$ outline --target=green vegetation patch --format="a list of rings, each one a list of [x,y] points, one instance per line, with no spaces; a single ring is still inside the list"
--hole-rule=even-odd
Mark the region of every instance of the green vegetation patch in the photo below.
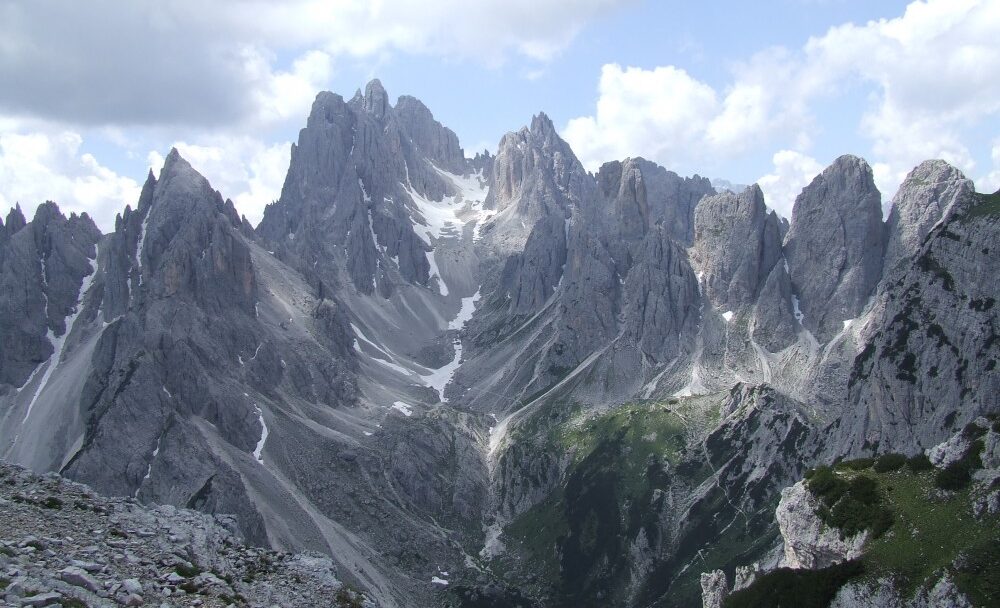
[[[625,570],[627,549],[623,541],[644,532],[651,543],[658,542],[659,531],[656,513],[663,498],[659,491],[669,488],[675,476],[694,487],[712,473],[708,467],[692,466],[685,454],[688,445],[719,413],[709,402],[673,399],[665,401],[648,401],[625,404],[600,415],[572,420],[562,417],[571,410],[564,407],[540,411],[537,420],[527,421],[523,428],[530,429],[538,447],[569,458],[562,485],[504,528],[504,542],[532,564],[533,579],[573,605],[601,590],[614,593],[618,575]],[[522,569],[519,563],[502,557],[492,563],[495,572]]]
[[[907,464],[907,456],[897,453],[889,453],[879,456],[876,460],[873,468],[876,473],[884,473],[901,469]]]
[[[629,460],[643,467],[648,456],[652,454],[658,454],[673,462],[677,462],[677,454],[685,445],[686,422],[669,403],[636,403],[623,405],[605,414],[562,429],[559,440],[563,449],[574,451],[574,461],[578,462],[591,453],[598,444],[612,438],[619,438],[633,453]]]
[[[957,491],[965,488],[970,484],[974,471],[982,468],[981,454],[984,448],[984,441],[980,438],[986,431],[971,423],[962,432],[969,438],[975,438],[960,459],[949,464],[935,475],[935,484],[938,488],[951,491]]]
[[[558,542],[570,531],[564,516],[564,505],[561,491],[557,491],[541,502],[533,506],[505,528],[505,535],[519,544],[517,549],[525,551],[532,556],[543,577],[551,581],[558,580],[559,575]]]
[[[839,590],[851,579],[863,574],[865,568],[861,562],[851,561],[817,570],[808,570],[781,568],[764,575],[750,586],[728,596],[723,603],[724,608],[787,608],[793,606],[799,608],[827,608]]]
[[[979,217],[983,217],[996,216],[1000,215],[1000,192],[989,194],[977,194],[978,201],[967,213],[966,218],[971,219]]]
[[[808,476],[807,487],[814,496],[820,500],[821,505],[816,514],[829,526],[840,530],[842,538],[853,536],[865,530],[869,530],[873,539],[880,536],[892,525],[893,517],[891,510],[884,504],[882,493],[877,480],[873,477],[866,474],[858,474],[845,478],[829,467],[822,466],[817,468]]]
[[[997,576],[996,559],[1000,544],[1000,522],[996,516],[987,516],[980,522],[973,517],[968,488],[943,496],[935,490],[934,473],[930,471],[919,473],[901,471],[880,475],[880,485],[884,488],[887,501],[894,514],[894,522],[889,532],[868,544],[864,558],[868,571],[875,575],[894,575],[905,595],[911,594],[923,584],[934,580],[957,560],[960,567],[953,571],[957,586],[971,598],[991,598],[975,605],[1000,605]],[[985,570],[990,570],[990,576],[979,576]]]

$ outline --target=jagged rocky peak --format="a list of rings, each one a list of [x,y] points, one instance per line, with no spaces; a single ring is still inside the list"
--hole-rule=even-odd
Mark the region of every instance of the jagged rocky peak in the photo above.
[[[363,107],[365,111],[371,114],[377,119],[381,119],[386,116],[391,108],[387,93],[380,80],[376,78],[372,80],[366,85],[363,100]]]
[[[7,217],[5,223],[7,232],[10,236],[17,232],[27,224],[26,220],[19,203],[18,203],[8,211]]]
[[[661,224],[670,237],[683,245],[691,245],[694,237],[694,209],[699,200],[705,196],[716,194],[708,179],[697,176],[683,178],[659,165],[640,157],[604,163],[598,172],[597,178],[601,209],[612,216],[618,228],[618,235],[623,238],[633,238],[643,236],[652,225]]]
[[[881,211],[881,196],[874,183],[871,167],[862,158],[846,155],[838,158],[809,184],[796,199],[793,209],[791,225],[785,240],[785,255],[788,261],[793,290],[798,299],[803,325],[814,333],[824,343],[843,329],[843,322],[857,317],[872,294],[881,276],[886,237]]]
[[[464,152],[455,133],[436,120],[429,109],[419,100],[412,96],[402,95],[397,101],[394,111],[397,118],[419,151],[437,166],[454,174],[462,174],[467,170]]]
[[[695,208],[695,240],[692,252],[693,263],[701,274],[705,293],[714,306],[727,310],[734,310],[754,302],[771,272],[781,257],[780,227],[776,214],[767,209],[761,189],[755,184],[737,194],[727,191],[703,198]]]
[[[545,213],[558,198],[574,197],[578,199],[586,187],[583,182],[590,183],[587,173],[566,142],[560,138],[550,118],[542,112],[532,118],[531,125],[516,132],[507,133],[500,141],[497,155],[493,163],[493,178],[487,205],[501,212],[514,204],[519,213],[536,219]]]
[[[619,235],[623,238],[633,238],[642,237],[650,226],[650,215],[647,190],[642,170],[636,160],[629,158],[624,161],[614,161],[603,164],[597,174],[598,187],[603,198],[611,202],[608,210],[613,212]]]
[[[246,310],[252,309],[255,298],[255,286],[249,250],[238,234],[244,227],[231,201],[226,201],[174,148],[168,154],[158,180],[149,176],[141,194],[136,211],[124,218],[124,233],[119,235],[130,254],[130,275],[132,289],[139,293],[141,287],[147,287],[156,298],[185,294],[203,303],[221,307],[236,305]]]
[[[974,184],[959,170],[943,160],[927,160],[912,170],[903,182],[894,198],[887,222],[888,238],[884,268],[889,269],[901,260],[913,256],[934,225],[951,210],[955,203],[974,191]]]
[[[39,205],[32,220],[27,223],[19,206],[8,213],[5,229],[7,236],[0,244],[0,333],[4,347],[0,349],[0,385],[22,386],[33,370],[54,353],[53,340],[65,336],[69,330],[66,319],[78,308],[86,278],[93,276],[98,244],[102,234],[87,214],[64,216],[56,203],[50,201]]]

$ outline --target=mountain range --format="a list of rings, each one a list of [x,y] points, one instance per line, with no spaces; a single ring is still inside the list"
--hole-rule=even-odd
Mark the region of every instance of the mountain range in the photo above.
[[[415,97],[391,98],[377,79],[350,98],[320,92],[295,145],[280,196],[255,227],[174,149],[105,235],[86,214],[65,216],[52,201],[40,205],[30,221],[15,207],[0,227],[0,457],[40,472],[54,471],[109,495],[233,516],[250,543],[281,550],[322,552],[332,557],[341,574],[381,606],[692,606],[701,602],[700,573],[766,562],[782,544],[774,512],[784,490],[817,464],[892,452],[914,454],[941,444],[981,416],[1000,412],[996,299],[1000,204],[945,161],[927,160],[905,177],[885,221],[871,166],[856,156],[840,156],[801,191],[787,220],[769,209],[759,186],[715,189],[706,177],[682,177],[641,157],[612,161],[588,173],[544,113],[502,138],[496,152],[467,157],[456,136]]]

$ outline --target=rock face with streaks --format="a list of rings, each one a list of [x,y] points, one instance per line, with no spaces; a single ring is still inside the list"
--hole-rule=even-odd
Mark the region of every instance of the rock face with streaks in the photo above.
[[[22,387],[34,371],[55,355],[53,340],[65,336],[72,328],[66,325],[67,318],[72,317],[84,279],[93,274],[92,262],[97,256],[96,246],[101,234],[88,215],[64,217],[55,203],[47,202],[39,206],[32,221],[27,223],[19,207],[10,210],[5,224],[0,229],[0,337],[4,345],[0,352],[0,385]]]
[[[796,199],[791,224],[784,246],[793,288],[804,316],[803,324],[813,332],[822,343],[839,333],[843,321],[858,317],[881,278],[886,238],[881,216],[880,195],[874,184],[872,170],[864,160],[849,155],[840,157],[811,182]]]
[[[900,261],[910,258],[917,254],[923,241],[934,226],[951,211],[952,207],[975,192],[974,185],[958,170],[942,160],[930,160],[922,163],[909,174],[902,184],[894,199],[887,223],[888,236],[884,266],[887,272]]]
[[[697,206],[695,214],[695,242],[692,256],[702,276],[701,282],[706,296],[712,304],[725,310],[732,310],[756,301],[766,281],[782,256],[779,222],[776,214],[765,207],[763,193],[755,184],[739,194],[727,192],[703,199]]]
[[[838,438],[830,444],[841,450],[878,446],[879,451],[909,451],[931,447],[979,415],[997,411],[1000,376],[996,370],[1000,355],[996,308],[998,288],[988,276],[995,263],[995,244],[1000,236],[1000,217],[995,211],[995,199],[970,192],[949,205],[947,213],[926,236],[909,264],[898,264],[888,272],[876,296],[864,334],[865,346],[853,361],[848,382],[848,402],[853,410],[835,423]],[[967,180],[954,171],[951,188],[966,188]],[[913,183],[903,183],[909,191]]]
[[[806,487],[803,481],[782,490],[781,499],[775,514],[783,540],[784,556],[780,566],[796,569],[819,569],[846,561],[860,558],[868,534],[864,532],[844,539],[838,530],[829,527],[816,515],[820,503]]]
[[[736,592],[782,557],[815,567],[844,552],[794,506],[795,481],[815,463],[888,451],[910,453],[939,444],[976,417],[1000,411],[994,271],[997,195],[981,196],[959,171],[938,160],[923,163],[903,182],[886,223],[868,163],[841,156],[801,192],[790,223],[774,214],[757,186],[717,192],[705,177],[682,177],[640,157],[608,162],[589,174],[545,113],[500,140],[497,150],[466,158],[457,137],[414,97],[392,98],[376,79],[348,100],[329,91],[318,94],[293,150],[281,193],[255,228],[175,150],[103,237],[87,216],[62,216],[53,202],[41,205],[30,223],[16,207],[0,225],[0,453],[5,459],[86,482],[103,494],[233,516],[244,539],[276,549],[320,551],[334,557],[341,574],[383,606],[501,603],[529,605],[693,605],[701,593],[700,571],[715,603],[729,576]],[[823,548],[780,551],[779,532],[785,528]],[[87,585],[87,569],[54,575]]]

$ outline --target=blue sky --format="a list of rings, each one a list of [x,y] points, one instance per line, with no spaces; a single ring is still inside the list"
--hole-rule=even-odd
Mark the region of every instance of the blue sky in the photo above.
[[[494,148],[502,134],[526,124],[537,111],[546,111],[589,169],[619,157],[643,155],[681,173],[721,177],[740,183],[760,182],[770,205],[788,216],[795,194],[824,166],[844,152],[864,156],[873,166],[887,206],[904,173],[926,157],[942,157],[963,169],[983,191],[1000,188],[1000,44],[1000,3],[971,0],[926,1],[780,0],[770,3],[588,0],[484,0],[471,8],[461,1],[384,0],[373,2],[295,0],[278,11],[258,0],[225,0],[206,6],[190,0],[167,0],[157,5],[109,1],[75,12],[59,1],[0,2],[0,80],[14,84],[0,90],[0,209],[19,201],[28,213],[48,197],[70,211],[89,211],[106,230],[125,203],[132,204],[145,173],[174,145],[253,221],[278,194],[293,142],[317,90],[329,89],[348,97],[372,77],[380,77],[392,97],[405,93],[421,98],[442,122],[456,131],[467,150]]]

